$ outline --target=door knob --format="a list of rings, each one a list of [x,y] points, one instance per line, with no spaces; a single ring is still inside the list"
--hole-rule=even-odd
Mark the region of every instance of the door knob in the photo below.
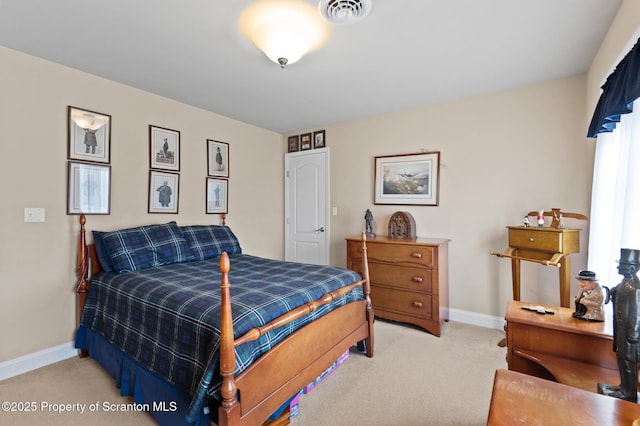
[[[315,230],[313,231],[316,232],[325,232],[325,231],[324,227],[321,227]]]

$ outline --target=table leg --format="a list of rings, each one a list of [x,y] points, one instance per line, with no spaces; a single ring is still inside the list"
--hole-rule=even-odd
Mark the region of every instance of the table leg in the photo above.
[[[570,308],[570,294],[571,272],[571,261],[568,256],[561,259],[560,264],[559,272],[560,292],[560,305],[563,307]]]
[[[511,260],[512,266],[512,281],[513,295],[513,299],[520,302],[520,260],[512,258]]]

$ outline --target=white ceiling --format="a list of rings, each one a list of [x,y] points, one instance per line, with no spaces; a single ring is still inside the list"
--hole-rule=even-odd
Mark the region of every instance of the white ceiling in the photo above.
[[[284,134],[426,105],[577,75],[587,70],[622,0],[372,0],[372,11],[365,20],[350,26],[335,26],[329,43],[284,69],[271,62],[252,44],[241,36],[237,26],[238,16],[251,0],[54,0],[0,0],[0,44],[8,47]]]

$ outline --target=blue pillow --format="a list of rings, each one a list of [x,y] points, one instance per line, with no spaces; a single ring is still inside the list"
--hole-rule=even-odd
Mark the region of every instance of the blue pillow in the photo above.
[[[209,258],[218,257],[224,252],[230,254],[241,254],[242,252],[240,245],[236,237],[228,226],[208,225],[194,225],[181,227],[185,237],[194,255],[197,260],[204,260]]]
[[[194,260],[195,258],[181,230],[174,221],[166,224],[150,225],[120,230],[103,234],[102,239],[105,248],[111,260],[114,272],[120,273],[134,271],[152,267]]]
[[[113,267],[111,259],[106,251],[106,248],[104,247],[103,236],[106,232],[98,231],[92,231],[92,232],[96,256],[101,267],[103,271],[109,272],[113,271]]]

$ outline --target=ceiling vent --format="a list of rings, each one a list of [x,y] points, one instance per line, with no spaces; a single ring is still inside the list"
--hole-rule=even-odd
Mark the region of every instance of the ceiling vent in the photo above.
[[[371,0],[320,0],[318,7],[322,16],[328,21],[335,24],[350,24],[359,21],[367,16],[371,10]]]

